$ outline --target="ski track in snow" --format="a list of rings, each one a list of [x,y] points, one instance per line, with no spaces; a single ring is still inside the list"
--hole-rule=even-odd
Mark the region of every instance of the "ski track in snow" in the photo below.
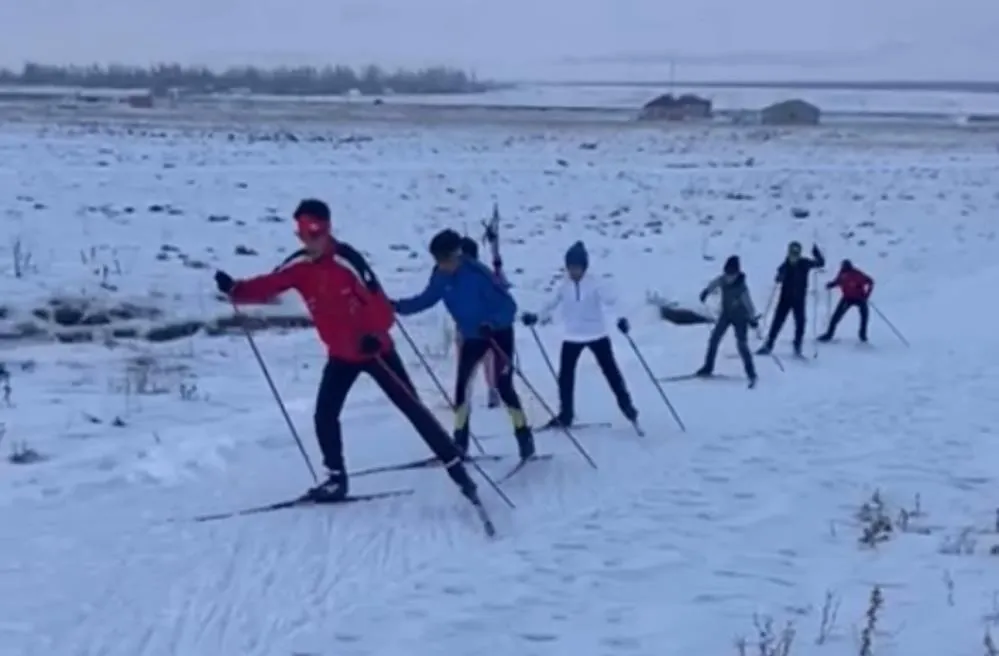
[[[847,255],[878,278],[877,302],[914,346],[907,350],[873,314],[871,348],[853,347],[854,313],[843,321],[838,342],[821,348],[818,360],[780,372],[767,358],[756,358],[762,383],[752,392],[733,382],[679,382],[664,387],[690,430],[681,435],[625,342],[614,342],[648,435],[640,439],[626,426],[578,431],[576,435],[600,465],[594,472],[558,433],[539,433],[539,448],[557,453],[555,460],[534,464],[504,486],[518,507],[511,512],[482,484],[501,536],[491,544],[442,471],[424,470],[354,478],[356,493],[414,487],[415,496],[341,507],[296,509],[200,524],[186,518],[296,496],[308,476],[242,340],[195,338],[185,347],[125,347],[125,354],[90,346],[25,347],[13,351],[13,360],[38,360],[37,376],[18,375],[7,428],[54,455],[48,463],[0,468],[5,491],[0,502],[0,654],[24,656],[370,655],[425,653],[530,655],[732,653],[734,636],[752,634],[754,612],[797,623],[801,654],[852,653],[872,584],[882,584],[886,600],[876,654],[909,655],[980,652],[984,618],[994,613],[995,533],[978,535],[973,556],[941,555],[941,545],[968,527],[995,529],[999,343],[990,321],[954,322],[992,309],[982,299],[999,281],[994,266],[996,196],[980,183],[995,178],[996,165],[971,146],[904,154],[829,151],[831,181],[813,177],[814,158],[828,151],[793,140],[759,147],[782,163],[784,180],[756,170],[697,173],[653,204],[654,194],[641,184],[605,197],[618,168],[588,173],[601,187],[531,186],[536,172],[531,153],[497,154],[488,177],[454,174],[466,193],[488,199],[490,181],[505,179],[504,191],[525,185],[518,214],[539,197],[549,213],[570,201],[574,216],[552,235],[543,216],[504,227],[521,307],[534,307],[569,241],[585,237],[598,273],[612,273],[635,325],[634,336],[657,375],[679,374],[699,366],[708,332],[702,328],[674,328],[640,315],[647,271],[660,271],[673,293],[695,295],[729,249],[741,249],[760,307],[784,240],[822,231],[832,264]],[[709,181],[763,196],[789,187],[783,210],[818,197],[829,214],[801,226],[760,211],[741,223],[737,211],[717,229],[694,221],[669,224],[663,237],[615,239],[668,202],[702,217],[727,201],[704,201],[693,191]],[[418,440],[366,382],[354,391],[343,420],[352,470],[426,455]],[[320,362],[311,334],[263,335],[258,340],[312,456],[311,401]],[[102,389],[107,371],[138,350],[185,363],[198,375],[200,399],[182,402],[171,395],[124,401]],[[877,489],[895,513],[918,497],[926,515],[911,519],[920,532],[898,534],[875,550],[860,548],[855,512]],[[584,357],[577,392],[581,421],[619,418],[594,365]],[[924,204],[881,198],[867,249],[836,239],[870,216],[845,200],[852,194],[895,194],[899,187],[917,192]],[[514,450],[504,413],[476,408],[472,424],[490,453]],[[522,368],[551,403],[555,386],[527,333],[520,340]],[[843,600],[829,643],[814,645],[823,597],[829,589]],[[406,264],[410,269],[384,275],[399,292],[424,282],[425,262]],[[126,429],[70,422],[69,414],[126,415]],[[853,165],[875,172],[891,158],[900,171],[921,167],[913,179],[851,174]],[[629,204],[636,214],[594,226],[584,212]],[[404,165],[379,181],[394,188],[421,188]],[[548,136],[553,158],[578,147],[579,134]],[[180,140],[155,155],[182,160],[201,147]],[[376,156],[415,154],[394,135]],[[609,160],[623,162],[634,143],[607,145]],[[437,339],[426,321],[413,324],[422,344]],[[119,192],[138,198],[149,179],[133,172],[138,182]],[[213,155],[223,164],[244,151],[220,145]],[[558,327],[542,331],[543,342],[557,354]],[[543,421],[544,411],[520,385],[531,415]],[[741,364],[722,355],[718,371],[737,374]],[[415,230],[415,236],[453,220],[445,214]],[[277,148],[248,151],[276,161],[285,156]],[[271,247],[278,232],[265,228],[257,246]],[[448,388],[452,363],[434,362]],[[352,225],[352,241],[380,241]],[[710,141],[704,148],[725,159],[727,146]],[[426,400],[436,402],[433,386],[419,373]],[[700,261],[705,239],[720,260]],[[484,463],[498,477],[512,462]],[[68,187],[54,203],[69,207],[73,191]],[[448,196],[429,194],[417,201],[432,206]],[[389,254],[379,254],[375,265],[390,270]],[[143,145],[125,141],[121,148],[139,153]],[[226,261],[235,274],[249,267]]]

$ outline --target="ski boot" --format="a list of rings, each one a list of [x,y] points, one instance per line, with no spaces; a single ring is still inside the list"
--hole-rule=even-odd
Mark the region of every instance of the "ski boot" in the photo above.
[[[832,333],[827,332],[817,337],[817,341],[821,343],[827,343],[831,341],[833,337]]]
[[[515,435],[518,446],[519,456],[521,460],[527,460],[533,457],[536,453],[533,433],[529,427],[525,426],[515,429]]]
[[[342,501],[348,496],[349,490],[348,478],[346,472],[342,471],[330,471],[326,480],[320,484],[310,489],[306,494],[306,498],[316,503],[334,503]]]
[[[546,424],[542,425],[541,431],[558,430],[563,430],[571,427],[573,422],[572,418],[562,415],[558,415],[549,420]]]
[[[762,346],[756,351],[756,355],[765,356],[771,354],[773,348],[773,344],[767,343]]]
[[[713,369],[705,365],[696,371],[694,375],[697,377],[706,378],[713,376]]]
[[[477,487],[461,460],[455,460],[445,468],[448,475],[451,479],[459,488],[462,494],[470,501],[477,504],[478,498]]]

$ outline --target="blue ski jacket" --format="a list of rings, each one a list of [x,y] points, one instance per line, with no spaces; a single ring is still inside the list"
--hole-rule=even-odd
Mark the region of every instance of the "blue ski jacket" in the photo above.
[[[455,323],[458,331],[464,340],[480,338],[481,326],[486,325],[498,330],[512,327],[516,319],[517,306],[506,282],[497,278],[488,268],[478,261],[462,258],[460,265],[453,273],[448,274],[435,267],[425,289],[418,295],[393,302],[397,315],[405,316],[420,313],[442,301]]]

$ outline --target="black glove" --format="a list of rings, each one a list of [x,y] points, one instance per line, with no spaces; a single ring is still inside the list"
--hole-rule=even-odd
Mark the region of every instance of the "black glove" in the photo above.
[[[479,336],[483,339],[491,339],[493,335],[493,329],[491,325],[486,323],[482,323],[479,328]]]
[[[484,240],[491,245],[496,243],[498,240],[498,233],[496,225],[492,220],[488,222],[483,222],[485,230],[483,236]]]
[[[530,327],[535,326],[538,322],[538,316],[533,313],[525,313],[521,315],[521,320],[524,326]]]
[[[699,297],[701,304],[705,303],[709,295],[707,290],[705,290],[700,293]]]
[[[230,275],[223,271],[220,270],[215,273],[214,277],[215,283],[219,291],[224,294],[229,295],[235,285],[235,280]]]
[[[830,289],[830,290],[837,286],[837,282],[835,281],[831,281],[833,282],[830,282],[825,285],[826,289]]]
[[[363,355],[368,356],[373,356],[379,353],[383,346],[381,341],[375,334],[364,334],[360,340],[360,350]]]
[[[626,335],[630,332],[630,325],[627,319],[622,317],[618,319],[617,323],[617,327],[620,332]]]
[[[815,259],[821,259],[821,253],[817,245],[818,244],[813,244],[811,251],[812,254]]]
[[[759,327],[759,322],[760,316],[751,317],[748,322],[749,326],[756,331]]]

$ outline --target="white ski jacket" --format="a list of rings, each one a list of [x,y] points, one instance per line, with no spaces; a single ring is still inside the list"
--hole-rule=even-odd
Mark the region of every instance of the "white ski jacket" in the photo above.
[[[589,342],[606,337],[608,333],[605,314],[605,310],[615,307],[616,300],[606,286],[594,276],[586,273],[578,283],[566,277],[551,299],[538,313],[539,322],[546,323],[551,320],[553,312],[558,308],[564,329],[564,341],[579,343]]]

